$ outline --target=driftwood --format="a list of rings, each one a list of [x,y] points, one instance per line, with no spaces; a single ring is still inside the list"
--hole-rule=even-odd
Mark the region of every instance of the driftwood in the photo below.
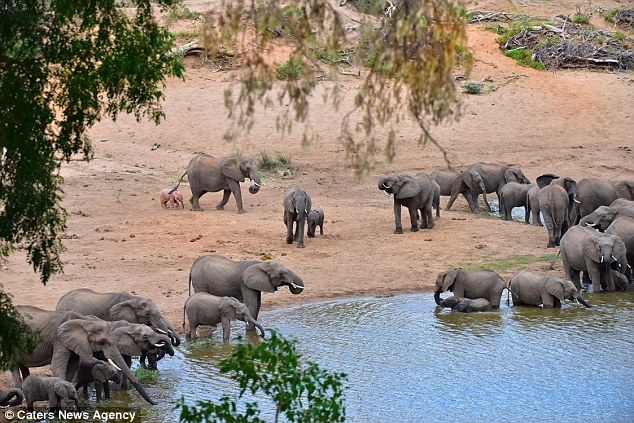
[[[613,22],[618,26],[623,28],[630,29],[634,28],[634,9],[625,9],[627,10],[622,10],[616,13],[612,18]]]

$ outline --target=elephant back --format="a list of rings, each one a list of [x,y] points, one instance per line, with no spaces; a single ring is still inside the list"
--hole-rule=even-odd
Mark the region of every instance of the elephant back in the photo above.
[[[250,266],[260,262],[259,260],[235,261],[219,255],[208,255],[202,256],[195,260],[190,271],[190,280],[194,293],[202,292],[222,297],[227,296],[232,296],[240,300],[242,297],[241,289],[242,281],[242,273]]]

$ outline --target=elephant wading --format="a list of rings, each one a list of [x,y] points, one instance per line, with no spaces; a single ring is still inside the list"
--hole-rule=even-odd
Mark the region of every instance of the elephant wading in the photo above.
[[[117,383],[121,383],[121,378],[117,369],[108,363],[101,360],[97,360],[91,363],[80,360],[78,369],[74,381],[75,385],[75,389],[83,388],[83,394],[86,399],[89,399],[88,389],[89,383],[94,383],[97,401],[101,401],[101,394],[103,390],[106,399],[110,398],[109,381]]]
[[[442,300],[440,304],[441,307],[450,308],[454,311],[469,313],[474,312],[490,311],[493,309],[490,302],[484,298],[472,299],[464,298],[460,298],[455,296],[451,296]]]
[[[22,382],[22,389],[27,405],[27,411],[34,411],[33,405],[35,401],[48,401],[50,410],[55,411],[61,410],[62,406],[62,400],[73,400],[78,410],[80,410],[79,399],[75,388],[70,382],[58,377],[43,377],[35,375],[30,375]]]
[[[431,178],[423,172],[419,172],[414,177],[404,174],[392,173],[380,179],[378,183],[378,188],[385,191],[388,195],[394,194],[394,202],[395,234],[403,234],[401,219],[401,206],[407,207],[410,216],[411,226],[411,231],[415,232],[419,230],[418,221],[418,209],[420,211],[423,228],[430,229],[434,227],[434,219],[432,211],[432,205],[434,194],[434,189]]]
[[[501,217],[505,220],[512,220],[512,210],[516,207],[524,207],[525,213],[525,223],[529,223],[529,219],[530,215],[528,201],[528,192],[530,188],[537,185],[531,184],[521,184],[517,182],[510,182],[505,184],[500,191],[500,199],[499,208]]]
[[[143,298],[124,292],[99,293],[86,288],[82,288],[70,291],[61,297],[56,306],[56,311],[74,311],[83,315],[93,315],[103,320],[110,321],[124,320],[131,323],[143,324],[149,326],[158,332],[169,336],[172,344],[177,347],[180,343],[180,339],[176,331],[162,315],[152,300]]]
[[[624,243],[618,236],[602,233],[590,228],[578,226],[572,227],[561,239],[560,251],[567,280],[572,280],[577,290],[581,290],[580,277],[580,272],[584,271],[590,276],[594,292],[599,292],[603,286],[609,292],[617,289],[613,279],[611,265],[612,261],[618,263],[622,269],[627,268],[626,249]]]
[[[292,244],[295,240],[297,243],[297,248],[304,248],[304,231],[307,218],[311,210],[312,204],[310,195],[306,190],[300,187],[293,187],[286,193],[283,201],[284,211],[283,221],[287,229],[286,240],[286,244]]]
[[[215,327],[218,323],[222,323],[223,333],[223,340],[228,342],[230,335],[231,321],[240,320],[248,324],[252,324],[260,330],[262,339],[266,336],[263,327],[252,317],[246,305],[232,297],[220,297],[202,292],[199,292],[189,297],[184,305],[184,316],[186,313],[189,323],[189,331],[186,337],[191,338],[196,338],[196,328],[200,325],[209,325]],[[183,317],[183,330],[185,327],[185,320]]]
[[[548,231],[548,248],[559,246],[561,238],[572,225],[575,219],[573,213],[574,197],[577,191],[577,184],[572,178],[566,177],[561,177],[551,174],[545,174],[537,178],[537,184],[541,188],[538,196],[540,209],[543,216],[543,222]]]
[[[575,286],[572,281],[556,277],[541,275],[528,270],[524,270],[515,274],[509,281],[508,288],[511,293],[514,306],[519,305],[531,305],[536,306],[543,305],[544,308],[560,308],[563,300],[574,300],[578,301],[586,307],[592,307],[582,297],[579,291]]]
[[[482,298],[488,300],[493,308],[499,308],[501,298],[505,285],[502,279],[496,272],[488,270],[484,270],[466,271],[459,268],[455,268],[444,272],[439,273],[435,284],[434,295],[434,299],[437,305],[442,305],[440,294],[446,291],[451,291],[456,297],[472,299]]]
[[[259,191],[261,184],[257,163],[254,159],[237,155],[232,155],[218,159],[204,154],[200,154],[193,157],[190,161],[186,171],[181,177],[179,182],[174,189],[178,188],[186,174],[193,194],[189,201],[194,211],[202,211],[199,202],[200,197],[208,192],[214,192],[223,191],[223,198],[215,208],[222,211],[232,193],[236,201],[238,213],[245,213],[241,195],[240,183],[245,181],[247,177],[253,182],[248,191],[254,195]]]
[[[292,294],[300,294],[304,288],[304,283],[301,278],[277,261],[262,261],[258,260],[236,261],[217,255],[206,255],[198,258],[193,264],[189,274],[190,294],[192,286],[195,292],[204,292],[221,297],[226,296],[233,297],[246,304],[253,319],[257,320],[261,304],[261,292],[275,292],[280,286],[287,286]],[[247,330],[251,331],[255,330],[254,323],[248,323]]]

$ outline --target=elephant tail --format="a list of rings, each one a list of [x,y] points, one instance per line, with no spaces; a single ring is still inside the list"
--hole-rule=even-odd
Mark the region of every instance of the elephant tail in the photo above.
[[[180,184],[183,180],[183,178],[187,175],[187,171],[185,171],[185,173],[180,177],[179,181],[175,187],[169,191],[169,195],[170,194],[177,190]]]
[[[549,266],[547,269],[550,270],[554,270],[554,266],[558,259],[559,259],[561,252],[561,248],[560,248],[557,254],[557,255],[553,261]]]

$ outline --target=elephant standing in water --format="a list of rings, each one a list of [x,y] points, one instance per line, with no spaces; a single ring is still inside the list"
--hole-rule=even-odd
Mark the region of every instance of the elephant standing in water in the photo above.
[[[252,184],[249,188],[250,194],[255,194],[259,191],[261,184],[257,163],[254,159],[237,155],[232,155],[218,159],[204,154],[198,154],[191,159],[186,171],[181,177],[179,182],[174,189],[175,191],[187,174],[192,194],[190,201],[193,211],[202,211],[199,202],[200,197],[208,192],[214,192],[223,191],[223,198],[215,208],[222,211],[232,193],[236,201],[238,213],[245,213],[241,195],[240,183],[245,181],[245,177],[251,179]]]
[[[117,369],[108,363],[101,360],[97,360],[91,363],[80,360],[78,369],[74,380],[76,389],[82,388],[84,397],[89,399],[88,390],[89,383],[93,383],[95,388],[97,402],[101,401],[101,394],[103,390],[106,399],[110,398],[109,380],[117,384],[121,382],[121,378]]]
[[[560,308],[563,300],[577,300],[586,307],[592,307],[582,297],[579,291],[575,286],[572,281],[556,277],[541,275],[528,270],[524,270],[515,274],[509,281],[508,288],[511,293],[514,306],[523,304],[536,306],[543,305],[544,308]]]
[[[575,220],[573,213],[574,197],[577,191],[577,184],[572,178],[566,177],[561,177],[551,174],[545,174],[537,178],[537,183],[540,188],[539,197],[540,210],[543,215],[543,222],[548,231],[548,248],[559,246],[561,237],[563,236]]]
[[[460,298],[455,296],[451,296],[442,300],[440,304],[441,307],[451,308],[453,312],[454,311],[462,312],[467,313],[475,312],[490,311],[493,309],[490,302],[484,298],[472,299],[464,298]]]
[[[437,305],[441,305],[441,299],[440,294],[445,291],[451,291],[456,297],[472,299],[484,298],[489,301],[492,307],[496,309],[499,308],[502,292],[504,289],[504,282],[500,276],[495,272],[490,270],[481,270],[467,271],[459,268],[455,268],[439,273],[435,285],[434,292],[434,299]]]
[[[528,192],[530,188],[537,185],[531,184],[522,184],[515,182],[509,182],[503,186],[500,192],[500,199],[499,208],[501,217],[505,220],[512,220],[512,210],[516,207],[524,207],[525,211],[525,223],[529,223],[529,219],[530,215],[528,201]]]
[[[189,281],[194,292],[204,292],[221,297],[226,296],[233,297],[246,304],[253,319],[257,320],[261,304],[261,292],[275,292],[280,286],[287,286],[292,294],[300,294],[304,288],[304,283],[301,278],[277,261],[262,261],[258,260],[236,261],[217,255],[204,255],[195,260],[190,271]],[[247,330],[251,331],[255,330],[254,323],[247,324]]]
[[[283,202],[284,210],[284,215],[283,220],[287,229],[286,240],[286,244],[292,244],[295,240],[297,243],[297,248],[304,248],[304,231],[307,218],[311,211],[312,203],[310,195],[306,190],[300,187],[293,187],[285,195]]]
[[[62,400],[73,400],[78,411],[80,408],[79,399],[75,388],[70,382],[58,377],[43,377],[35,375],[31,375],[26,378],[22,384],[22,389],[27,405],[27,411],[34,411],[33,405],[35,401],[49,401],[49,410],[54,411],[61,410],[62,406]]]
[[[385,191],[388,195],[393,193],[394,197],[394,202],[395,234],[403,234],[401,218],[401,207],[404,206],[408,208],[411,224],[411,231],[416,233],[419,229],[418,222],[418,211],[420,210],[421,219],[423,228],[430,229],[434,227],[434,219],[432,211],[432,203],[434,199],[434,188],[433,181],[426,173],[420,172],[413,176],[404,174],[392,173],[379,179],[378,188]]]
[[[186,314],[189,322],[189,331],[186,338],[196,338],[196,328],[200,325],[210,325],[215,327],[218,323],[222,323],[223,333],[223,341],[229,341],[231,326],[231,321],[240,320],[248,324],[252,324],[260,330],[262,339],[266,336],[263,327],[252,317],[246,305],[235,298],[231,297],[220,297],[203,292],[198,292],[188,298],[184,305],[183,313]],[[185,320],[183,315],[183,330],[185,327]]]
[[[577,185],[577,192],[575,197],[578,211],[577,218],[580,219],[596,210],[599,206],[609,206],[614,201],[619,198],[630,200],[634,200],[634,181],[624,180],[612,181],[608,181],[595,178],[582,178]]]
[[[560,251],[567,280],[572,280],[577,290],[581,290],[580,272],[587,272],[591,279],[594,292],[599,292],[603,286],[607,291],[613,291],[617,289],[612,275],[611,262],[619,263],[623,274],[627,266],[626,249],[624,243],[618,236],[602,233],[590,228],[578,226],[572,226],[561,239]]]

